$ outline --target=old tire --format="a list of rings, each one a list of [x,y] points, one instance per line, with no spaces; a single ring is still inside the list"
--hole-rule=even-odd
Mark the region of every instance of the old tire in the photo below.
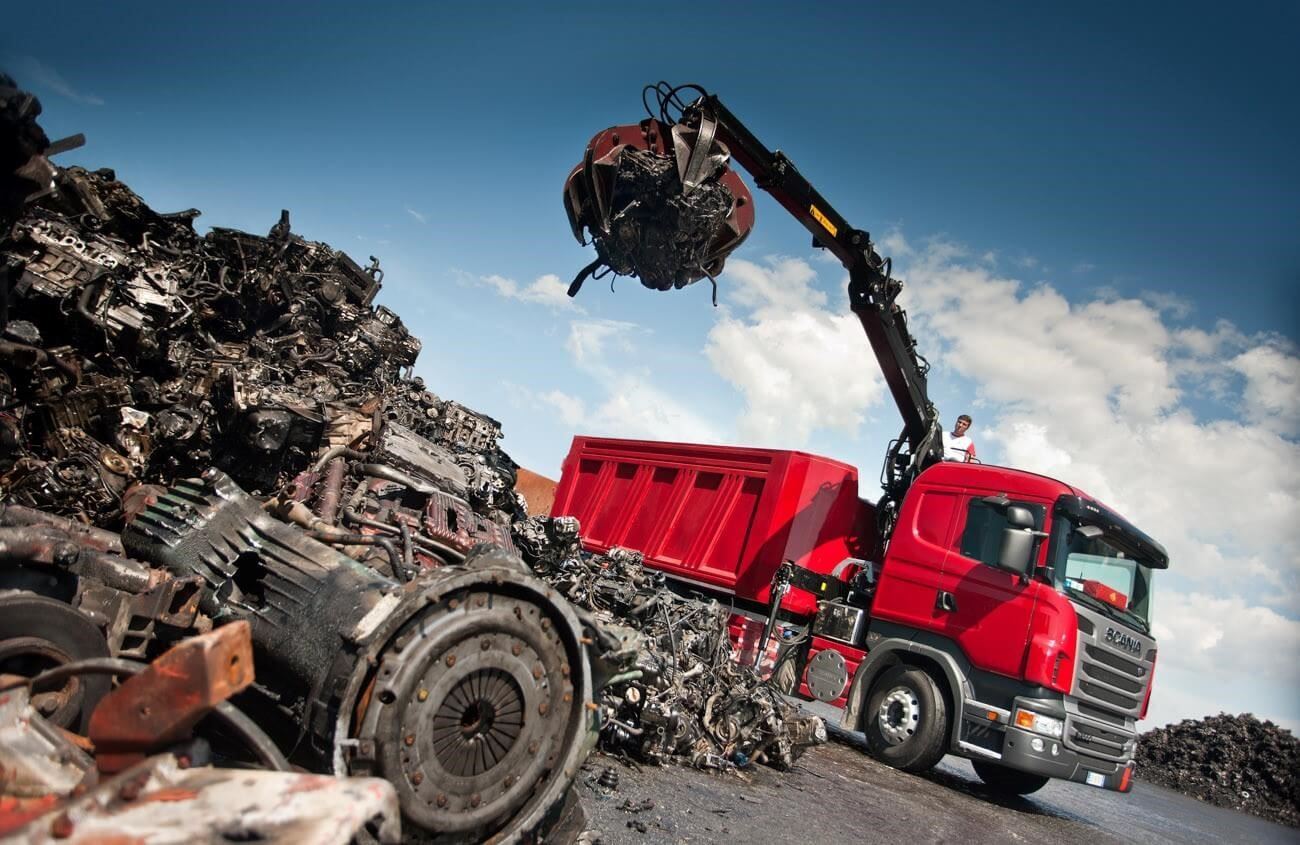
[[[15,592],[0,596],[0,673],[31,677],[45,670],[81,660],[110,657],[110,651],[104,636],[90,619],[66,603],[32,593]],[[90,716],[99,700],[110,690],[110,679],[104,676],[82,675],[68,680],[55,689],[36,690],[32,696],[33,707],[50,722],[59,727],[82,733],[88,728]]]
[[[987,787],[996,794],[1007,796],[1021,796],[1033,793],[1045,786],[1050,779],[1046,776],[1015,770],[996,764],[979,760],[971,760],[974,770]]]
[[[883,672],[875,681],[870,690],[864,715],[864,731],[871,754],[877,759],[903,771],[920,772],[930,769],[945,755],[947,742],[948,722],[946,703],[937,683],[925,670],[912,666],[898,665]]]

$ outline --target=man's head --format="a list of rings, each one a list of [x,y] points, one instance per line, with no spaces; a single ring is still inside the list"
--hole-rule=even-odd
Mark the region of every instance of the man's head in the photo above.
[[[954,434],[958,436],[964,435],[970,427],[973,419],[968,415],[963,414],[957,418],[954,427]]]

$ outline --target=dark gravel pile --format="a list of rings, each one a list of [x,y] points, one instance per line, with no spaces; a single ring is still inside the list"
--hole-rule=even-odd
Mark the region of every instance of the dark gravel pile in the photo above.
[[[1300,742],[1293,733],[1268,721],[1261,722],[1249,713],[1236,716],[1222,714],[1198,720],[1187,720],[1142,734],[1138,747],[1138,772],[1141,779],[1216,805],[1247,812],[1286,826],[1300,827]]]

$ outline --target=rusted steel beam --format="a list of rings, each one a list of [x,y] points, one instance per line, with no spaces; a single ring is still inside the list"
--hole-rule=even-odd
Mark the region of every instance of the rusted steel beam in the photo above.
[[[129,679],[102,700],[90,718],[89,735],[96,748],[96,763],[101,772],[116,772],[143,759],[148,753],[185,739],[196,723],[214,707],[250,685],[254,677],[250,629],[247,622],[238,621],[184,641],[159,657],[145,670]]]

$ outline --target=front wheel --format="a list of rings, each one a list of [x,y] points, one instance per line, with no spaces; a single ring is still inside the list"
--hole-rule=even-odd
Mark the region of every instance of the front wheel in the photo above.
[[[932,768],[945,754],[948,729],[948,720],[945,700],[935,680],[923,669],[899,664],[887,670],[875,680],[868,695],[864,729],[869,749],[873,756],[893,767],[910,772],[921,772]]]
[[[973,767],[977,775],[992,792],[1003,795],[1013,795],[1020,796],[1030,794],[1042,788],[1049,781],[1049,777],[1020,771],[980,760],[971,760]]]

